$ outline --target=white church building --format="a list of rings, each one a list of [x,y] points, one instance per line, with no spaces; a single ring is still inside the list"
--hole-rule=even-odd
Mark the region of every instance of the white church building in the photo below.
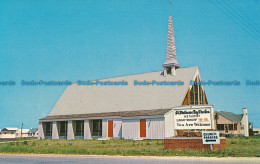
[[[174,123],[174,115],[173,108],[182,106],[201,108],[209,106],[203,86],[199,85],[191,85],[190,81],[202,81],[198,66],[182,68],[177,62],[173,29],[172,17],[170,15],[169,19],[168,30],[167,47],[166,62],[162,65],[164,69],[160,71],[103,79],[98,80],[102,85],[83,85],[73,84],[67,87],[65,91],[51,111],[49,115],[39,120],[39,139],[80,139],[78,138],[89,139],[95,138],[104,139],[114,138],[133,139],[162,139],[178,135],[178,130],[175,130]],[[104,85],[112,82],[115,85]],[[96,79],[91,82],[95,83]]]

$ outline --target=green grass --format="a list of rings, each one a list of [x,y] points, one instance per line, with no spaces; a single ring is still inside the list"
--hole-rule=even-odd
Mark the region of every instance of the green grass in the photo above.
[[[34,140],[38,139],[33,137],[31,138],[24,138],[20,139],[22,138],[8,139],[0,139],[0,142],[7,142],[20,141],[27,141]]]
[[[252,137],[246,138],[242,137],[234,138],[227,138],[227,149],[220,151],[212,151],[184,150],[163,150],[163,140],[147,140],[139,141],[127,140],[123,140],[119,139],[115,140],[100,141],[96,140],[75,140],[71,141],[65,140],[39,140],[33,141],[27,140],[23,142],[17,142],[0,144],[0,153],[23,153],[46,154],[80,154],[103,155],[120,155],[127,156],[125,155],[140,156],[195,156],[218,157],[260,157],[260,136],[256,137]]]

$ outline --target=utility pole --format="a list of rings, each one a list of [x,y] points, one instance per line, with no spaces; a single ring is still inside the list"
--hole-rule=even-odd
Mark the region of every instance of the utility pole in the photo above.
[[[22,121],[21,132],[21,140],[22,138],[22,131],[23,127],[23,123]]]

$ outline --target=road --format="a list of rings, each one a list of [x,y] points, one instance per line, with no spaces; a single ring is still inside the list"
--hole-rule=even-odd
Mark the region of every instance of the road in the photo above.
[[[260,158],[219,158],[211,157],[213,158],[201,157],[137,157],[129,156],[125,157],[121,156],[107,156],[85,155],[34,155],[26,154],[28,155],[18,154],[0,154],[0,163],[7,164],[11,164],[16,163],[22,164],[49,163],[47,164],[56,163],[63,163],[67,164],[71,163],[98,164],[160,164],[210,164],[226,164],[224,163],[231,164],[250,164],[248,163],[256,164],[260,164]]]

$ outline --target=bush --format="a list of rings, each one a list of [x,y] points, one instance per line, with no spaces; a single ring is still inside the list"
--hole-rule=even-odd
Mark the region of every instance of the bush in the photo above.
[[[232,140],[231,143],[232,144],[236,144],[237,142]]]

